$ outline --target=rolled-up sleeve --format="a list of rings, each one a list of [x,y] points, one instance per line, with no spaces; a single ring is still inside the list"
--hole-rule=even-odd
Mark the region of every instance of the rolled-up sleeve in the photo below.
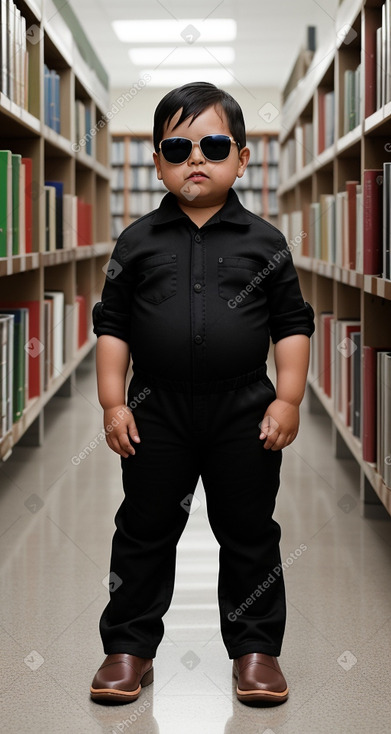
[[[296,270],[285,237],[280,241],[277,251],[271,261],[270,272],[269,276],[265,279],[270,317],[269,322],[270,333],[273,343],[288,336],[299,334],[303,334],[311,337],[315,329],[314,322],[314,312],[310,304],[303,299]]]
[[[130,327],[131,319],[131,305],[133,293],[133,281],[128,260],[124,255],[123,250],[124,243],[120,237],[113,251],[111,258],[106,267],[106,277],[100,301],[95,304],[92,311],[93,330],[97,337],[104,335],[110,335],[126,341],[131,346],[131,339]]]

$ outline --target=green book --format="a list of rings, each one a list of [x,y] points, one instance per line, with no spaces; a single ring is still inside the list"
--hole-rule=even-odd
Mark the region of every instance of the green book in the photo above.
[[[5,150],[0,152],[0,257],[5,257],[11,254],[12,250],[12,155],[10,151]]]
[[[28,341],[28,309],[24,308],[6,309],[1,307],[0,312],[14,315],[14,342],[13,365],[13,421],[17,422],[22,416],[26,401],[26,354],[25,345]]]
[[[12,254],[15,255],[19,254],[19,207],[20,169],[22,156],[19,154],[12,154]]]

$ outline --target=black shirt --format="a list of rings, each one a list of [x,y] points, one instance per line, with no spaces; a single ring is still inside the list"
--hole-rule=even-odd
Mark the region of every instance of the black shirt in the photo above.
[[[165,194],[159,208],[134,222],[123,231],[116,244],[108,268],[101,301],[93,309],[94,332],[99,336],[105,333],[129,342],[135,373],[138,369],[167,379],[200,382],[230,378],[250,372],[265,364],[271,335],[273,342],[294,334],[312,335],[314,328],[312,307],[304,302],[287,242],[279,230],[265,220],[251,213],[241,205],[235,192],[230,188],[225,205],[200,228],[182,211],[172,193]]]

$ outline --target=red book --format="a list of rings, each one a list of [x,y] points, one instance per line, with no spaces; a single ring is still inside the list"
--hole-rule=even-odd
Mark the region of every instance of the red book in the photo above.
[[[321,153],[325,148],[325,92],[319,88],[318,93],[318,153]]]
[[[4,308],[28,308],[29,312],[29,342],[24,346],[29,355],[29,372],[28,395],[29,399],[40,395],[40,355],[43,350],[43,345],[40,338],[40,301],[22,301],[18,300],[13,302],[7,301],[0,304]]]
[[[364,218],[363,223],[363,270],[364,274],[369,274],[380,275],[382,271],[382,242],[383,234],[382,230],[383,222],[383,169],[366,169],[364,171],[363,186],[363,214]]]
[[[76,298],[76,302],[78,305],[78,348],[82,347],[87,340],[87,318],[86,299],[84,296],[78,295]]]
[[[344,421],[347,426],[351,426],[351,409],[350,411],[352,396],[351,373],[351,367],[352,353],[348,356],[344,356],[342,363],[342,408]],[[360,331],[360,321],[355,324],[346,324],[344,327],[344,341],[346,340],[351,341],[351,333],[354,332]],[[348,355],[350,350],[348,348]]]
[[[347,181],[346,186],[348,205],[347,203],[348,213],[348,261],[345,266],[351,269],[355,269],[356,265],[357,233],[356,235],[356,188],[359,183],[358,181]]]
[[[78,246],[88,245],[92,244],[92,205],[84,202],[84,201],[78,198],[77,203],[77,242]]]
[[[25,245],[26,253],[32,252],[32,222],[33,216],[32,212],[33,210],[32,187],[32,158],[22,158],[22,162],[25,166]]]
[[[322,314],[321,318],[323,329],[322,337],[323,339],[323,363],[322,367],[323,371],[323,388],[326,395],[331,397],[331,356],[332,334],[332,327],[334,320],[334,314]]]

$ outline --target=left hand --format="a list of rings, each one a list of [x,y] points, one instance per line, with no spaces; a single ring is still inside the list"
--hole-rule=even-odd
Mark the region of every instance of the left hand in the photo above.
[[[265,449],[279,450],[289,445],[294,440],[297,435],[299,426],[299,406],[276,398],[269,406],[259,426],[261,430],[260,439],[267,439],[264,444]]]

